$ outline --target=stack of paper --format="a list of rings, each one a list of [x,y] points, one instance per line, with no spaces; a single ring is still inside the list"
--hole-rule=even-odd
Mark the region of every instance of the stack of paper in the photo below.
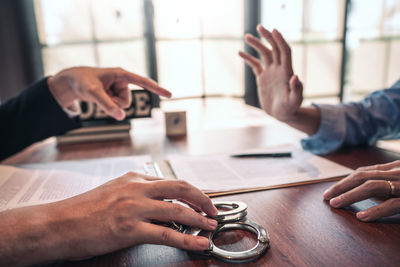
[[[71,197],[90,190],[110,180],[118,177],[130,171],[134,171],[154,175],[154,173],[148,173],[144,168],[151,159],[147,154],[143,156],[120,157],[75,161],[63,161],[51,163],[46,163],[23,165],[17,167],[4,165],[0,165],[0,211],[3,210],[22,206],[40,204],[57,201]]]
[[[292,157],[274,158],[275,157],[255,158],[233,158],[226,154],[197,156],[173,155],[168,156],[169,163],[177,179],[183,179],[211,195],[219,195],[268,189],[284,187],[331,180],[350,174],[353,170],[305,151],[300,148],[291,147]],[[284,150],[280,149],[276,151],[282,152]]]

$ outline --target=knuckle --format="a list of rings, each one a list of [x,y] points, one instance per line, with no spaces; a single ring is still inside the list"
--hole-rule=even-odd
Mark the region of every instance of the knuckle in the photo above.
[[[163,230],[161,234],[161,241],[164,243],[168,243],[171,239],[171,230],[167,228]]]
[[[381,173],[381,171],[377,169],[375,169],[370,171],[369,171],[371,175],[373,175],[375,177],[379,176]]]
[[[203,224],[201,225],[208,226],[208,219],[204,216],[199,216],[201,218],[199,218],[201,223]]]
[[[387,200],[389,207],[393,208],[394,209],[398,212],[400,212],[400,198],[391,198]]]
[[[119,67],[115,67],[114,69],[113,67],[113,71],[117,73],[121,73],[125,71],[123,68]]]
[[[365,171],[370,167],[367,166],[363,166],[358,168],[357,167],[356,172],[360,172]]]
[[[384,212],[385,208],[383,205],[377,205],[375,206],[374,207],[374,211],[372,211],[376,214],[381,214],[383,210]]]
[[[93,94],[97,93],[99,89],[99,86],[96,84],[91,83],[87,85],[86,84],[86,89],[88,93]]]
[[[192,245],[192,237],[190,235],[184,234],[183,241],[184,248],[185,247],[191,247]]]
[[[361,171],[356,171],[354,174],[353,179],[357,181],[362,182],[366,181],[367,172],[363,170]]]
[[[138,220],[131,214],[132,209],[138,209],[136,208],[142,204],[138,201],[130,200],[125,200],[123,201],[118,201],[112,208],[113,216],[111,216],[112,220],[111,225],[111,230],[114,235],[119,236],[124,236],[128,234],[133,232],[137,226]]]
[[[363,191],[364,189],[365,191],[373,193],[374,192],[378,189],[378,186],[377,181],[371,180],[369,180],[365,182],[362,187],[363,187]]]
[[[151,87],[152,84],[151,83],[149,79],[145,78],[144,79],[140,79],[142,80],[140,81],[142,86],[148,88],[146,87]]]
[[[137,177],[138,175],[138,173],[131,171],[130,171],[126,173],[125,172],[124,176],[129,177]]]
[[[181,181],[177,181],[176,184],[176,185],[178,189],[181,193],[186,192],[190,190],[190,184],[187,182],[183,180],[179,180]]]
[[[172,212],[175,216],[180,215],[183,211],[184,213],[184,207],[179,204],[172,204]]]

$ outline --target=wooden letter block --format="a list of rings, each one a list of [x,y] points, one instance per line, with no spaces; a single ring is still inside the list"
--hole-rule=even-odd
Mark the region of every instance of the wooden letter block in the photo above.
[[[166,135],[169,136],[184,136],[187,134],[186,115],[186,111],[175,111],[173,112],[165,112],[165,117]]]

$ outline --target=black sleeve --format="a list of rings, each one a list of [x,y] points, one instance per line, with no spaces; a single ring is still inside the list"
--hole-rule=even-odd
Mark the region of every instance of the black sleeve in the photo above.
[[[27,88],[18,96],[12,99],[0,106],[0,160],[4,159],[21,150],[35,142],[39,141],[51,136],[62,134],[69,130],[80,127],[80,122],[78,118],[73,119],[69,117],[59,105],[49,90],[47,83],[47,78],[45,78]]]

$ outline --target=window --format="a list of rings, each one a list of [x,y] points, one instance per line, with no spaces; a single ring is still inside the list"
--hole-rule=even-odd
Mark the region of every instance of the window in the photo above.
[[[118,66],[142,75],[147,75],[146,66],[143,26],[142,0],[120,0],[116,1],[98,0],[35,0],[35,5],[37,21],[44,65],[44,71],[45,75],[53,74],[64,68],[79,65],[114,67]]]
[[[190,0],[154,0],[154,29],[156,40],[156,50],[159,82],[163,86],[172,90],[175,98],[221,95],[244,96],[244,65],[237,52],[243,49],[244,9],[244,0],[208,0],[204,1]],[[146,49],[144,39],[144,17],[143,0],[121,0],[117,1],[97,0],[64,0],[60,1],[44,0],[35,0],[36,13],[45,71],[46,75],[52,74],[64,68],[76,65],[103,66],[119,66],[136,73],[148,76],[146,69]]]
[[[221,96],[244,96],[244,63],[237,55],[238,50],[244,50],[245,9],[250,6],[256,7],[259,1],[233,0],[34,0],[42,51],[45,75],[52,74],[64,68],[76,65],[103,66],[120,66],[138,74],[157,77],[161,85],[173,91],[175,98]],[[400,77],[400,0],[261,0],[260,21],[267,28],[280,30],[292,47],[294,69],[304,83],[306,98],[337,102],[344,96],[345,100],[357,99],[371,91],[389,86]],[[149,23],[150,14],[146,13],[144,6],[150,2],[154,9],[154,20]],[[149,39],[149,29],[154,39]]]
[[[342,51],[343,27],[345,11],[345,0],[262,0],[262,6],[261,19],[264,26],[271,30],[275,28],[279,30],[288,41],[292,48],[293,68],[302,81],[305,89],[304,93],[305,97],[330,99],[334,102],[339,100],[340,90],[340,81],[342,62]]]
[[[173,89],[175,97],[207,96],[218,95],[244,96],[244,64],[237,55],[238,50],[243,50],[244,14],[244,0],[205,0],[201,1],[195,0],[154,0],[155,32],[158,63],[159,82],[168,88]]]
[[[348,99],[357,100],[369,92],[379,89],[389,87],[400,78],[400,39],[400,1],[394,0],[381,1],[379,0],[353,0],[351,6],[351,11],[349,15],[348,32],[348,50],[350,55],[349,62],[349,67],[347,90],[347,95]]]

